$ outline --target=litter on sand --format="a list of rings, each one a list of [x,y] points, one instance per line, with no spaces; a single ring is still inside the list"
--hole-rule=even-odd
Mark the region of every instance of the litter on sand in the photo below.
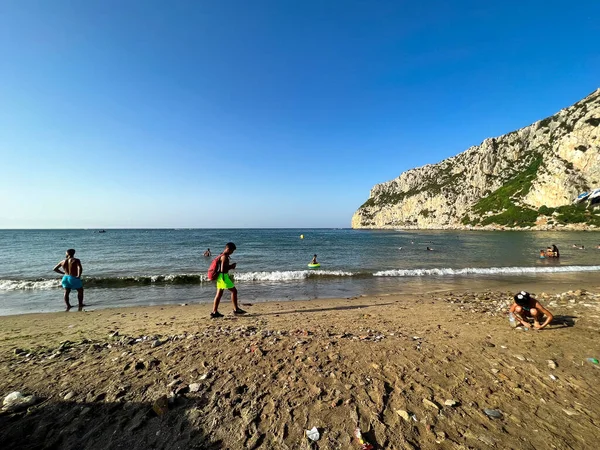
[[[360,450],[372,450],[375,448],[371,444],[364,440],[360,428],[357,427],[354,434],[359,444],[361,445]]]
[[[318,441],[320,438],[320,434],[316,426],[311,429],[310,430],[306,430],[306,435],[310,440],[314,441]]]

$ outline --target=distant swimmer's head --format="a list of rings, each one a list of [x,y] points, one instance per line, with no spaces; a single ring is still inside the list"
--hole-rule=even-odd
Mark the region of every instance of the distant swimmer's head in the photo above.
[[[232,242],[230,242],[226,244],[224,253],[227,254],[232,254],[236,249],[236,245]]]
[[[74,257],[75,253],[75,249],[69,249],[66,251],[66,255],[69,257]]]

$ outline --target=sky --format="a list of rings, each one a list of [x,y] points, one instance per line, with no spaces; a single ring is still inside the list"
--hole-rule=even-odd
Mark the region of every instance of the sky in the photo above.
[[[600,4],[597,0],[563,1],[446,1],[267,0],[169,1],[141,0],[65,1],[0,0],[0,228],[309,227],[349,227],[352,214],[367,199],[374,184],[394,179],[407,169],[441,161],[485,140],[528,125],[578,101],[600,87]]]

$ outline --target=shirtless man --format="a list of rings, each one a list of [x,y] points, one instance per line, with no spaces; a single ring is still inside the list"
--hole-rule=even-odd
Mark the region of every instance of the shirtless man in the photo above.
[[[64,294],[64,300],[68,311],[71,307],[69,300],[69,296],[72,289],[76,289],[78,294],[78,305],[80,311],[85,306],[83,302],[84,296],[84,292],[81,279],[82,267],[80,260],[74,257],[75,251],[74,249],[68,249],[66,252],[65,259],[56,265],[53,270],[58,273],[64,275],[61,282],[62,287],[65,289]]]
[[[228,242],[223,252],[219,257],[219,274],[216,281],[216,287],[217,289],[213,305],[213,310],[210,315],[211,318],[219,318],[224,316],[218,310],[221,298],[226,288],[231,292],[231,298],[233,306],[233,315],[239,315],[247,313],[238,306],[237,293],[234,283],[229,274],[229,270],[236,268],[236,263],[230,263],[230,256],[236,249],[235,243]]]

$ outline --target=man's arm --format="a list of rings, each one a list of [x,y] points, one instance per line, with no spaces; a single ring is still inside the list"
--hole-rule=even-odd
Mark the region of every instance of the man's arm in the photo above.
[[[226,255],[222,255],[221,257],[220,266],[221,264],[220,271],[222,273],[228,273],[229,269],[228,259]]]
[[[545,328],[548,324],[550,324],[553,319],[553,314],[545,308],[538,302],[536,302],[536,309],[542,313],[546,316],[546,321],[538,327],[535,328],[542,330],[541,329]]]
[[[79,259],[77,261],[76,275],[77,273],[76,277],[79,278],[81,277],[83,271],[81,263]]]
[[[59,269],[64,266],[64,262],[65,262],[64,260],[60,262],[54,267],[53,271],[63,275],[66,273]]]

